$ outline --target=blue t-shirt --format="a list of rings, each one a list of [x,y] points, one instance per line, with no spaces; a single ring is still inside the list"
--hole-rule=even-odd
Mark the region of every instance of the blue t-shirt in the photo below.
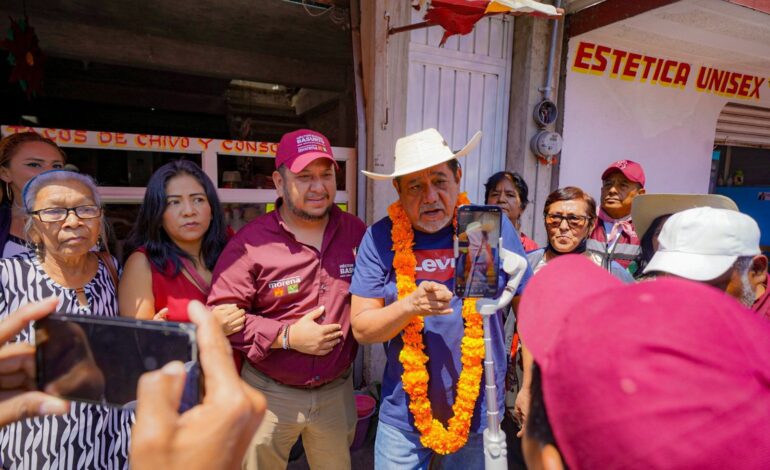
[[[454,312],[448,315],[425,317],[423,339],[430,359],[427,365],[430,377],[428,392],[434,417],[446,425],[451,417],[458,379],[462,369],[460,347],[464,332],[464,324],[461,313],[462,299],[455,297],[450,301]],[[397,300],[396,274],[392,264],[394,256],[391,238],[392,221],[387,216],[369,228],[359,246],[350,293],[365,298],[382,298],[388,306]],[[453,291],[454,281],[453,228],[451,225],[433,234],[415,231],[414,253],[417,260],[417,283],[427,280],[440,282]],[[382,395],[379,419],[388,424],[407,431],[416,432],[412,415],[408,408],[408,400],[401,381],[403,369],[398,357],[404,343],[400,333],[385,344],[387,361],[382,382]],[[508,352],[505,352],[502,310],[490,319],[499,411],[503,409],[504,384]],[[506,217],[502,217],[503,223],[502,229],[503,247],[525,257],[518,233]],[[482,432],[486,425],[486,403],[482,376],[479,394],[471,424],[471,432]],[[509,278],[501,268],[498,280],[498,296]],[[531,274],[529,267],[518,289],[522,291]]]

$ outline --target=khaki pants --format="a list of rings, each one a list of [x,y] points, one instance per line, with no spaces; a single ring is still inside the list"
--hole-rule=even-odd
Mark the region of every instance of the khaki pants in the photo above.
[[[242,372],[242,378],[252,386],[263,393],[267,400],[267,409],[263,421],[250,444],[243,462],[243,470],[274,470],[287,468],[290,450],[301,434],[309,466],[313,470],[347,470],[351,468],[349,448],[354,438],[357,415],[353,393],[352,374],[350,370],[330,383],[314,389],[301,389],[280,384],[254,369],[250,364],[245,363]]]

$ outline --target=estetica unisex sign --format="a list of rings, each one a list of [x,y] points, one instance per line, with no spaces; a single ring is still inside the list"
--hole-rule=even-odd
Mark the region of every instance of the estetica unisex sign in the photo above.
[[[689,63],[614,48],[604,45],[581,41],[577,47],[571,71],[585,74],[589,74],[671,88],[682,89],[693,87],[698,92],[709,93],[729,98],[737,98],[749,100],[759,100],[762,88],[770,83],[764,77],[706,66],[695,66]]]

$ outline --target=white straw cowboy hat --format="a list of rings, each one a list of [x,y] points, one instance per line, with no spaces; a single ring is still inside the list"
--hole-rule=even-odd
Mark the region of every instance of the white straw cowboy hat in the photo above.
[[[655,219],[660,216],[667,215],[698,207],[708,207],[735,211],[739,210],[734,201],[726,196],[714,194],[644,194],[635,197],[633,200],[631,216],[637,236],[641,239]]]
[[[455,154],[439,132],[435,129],[430,128],[404,137],[397,140],[395,150],[395,161],[394,172],[390,174],[382,174],[364,171],[361,172],[368,177],[377,180],[384,180],[391,179],[423,170],[448,161],[452,159],[465,156],[477,146],[481,138],[481,131],[477,131],[465,146]]]

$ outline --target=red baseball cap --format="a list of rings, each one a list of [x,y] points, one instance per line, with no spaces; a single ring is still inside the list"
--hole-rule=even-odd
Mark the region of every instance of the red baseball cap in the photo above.
[[[285,164],[292,173],[297,173],[301,171],[310,163],[319,158],[325,158],[331,160],[334,164],[336,169],[340,169],[333,156],[329,140],[322,134],[318,132],[306,129],[301,129],[283,135],[276,151],[276,169]]]
[[[638,183],[644,188],[645,182],[645,175],[642,167],[639,163],[629,160],[620,160],[611,164],[603,173],[601,179],[603,180],[611,173],[615,171],[619,171],[630,181]]]
[[[541,370],[543,399],[556,443],[568,466],[573,469],[613,468],[650,469],[689,468],[770,468],[770,323],[717,289],[685,279],[667,278],[626,285],[581,255],[564,255],[548,263],[528,284],[519,307],[519,332]]]

